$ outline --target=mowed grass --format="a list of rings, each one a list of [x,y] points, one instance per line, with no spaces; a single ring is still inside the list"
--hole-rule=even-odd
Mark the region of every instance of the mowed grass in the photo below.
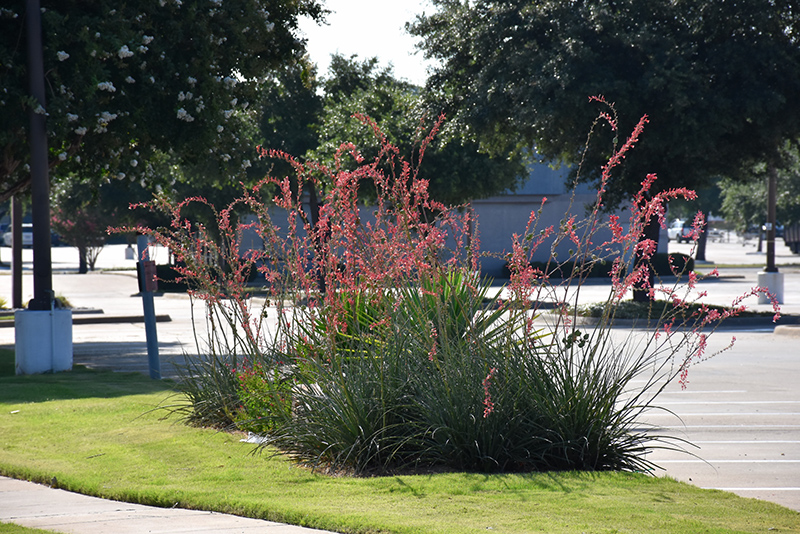
[[[53,532],[39,529],[28,528],[13,524],[9,523],[0,523],[0,534],[50,534]]]
[[[50,483],[54,477],[59,487],[96,496],[167,507],[172,506],[219,511],[343,532],[451,533],[494,532],[602,533],[623,532],[673,533],[700,532],[800,532],[800,513],[767,502],[740,498],[732,494],[701,489],[671,480],[630,473],[547,473],[494,475],[455,473],[365,478],[332,477],[299,468],[280,456],[253,455],[254,445],[240,442],[242,435],[188,427],[155,407],[169,403],[170,383],[153,381],[143,375],[100,372],[77,369],[70,373],[22,377],[0,376],[0,474]]]

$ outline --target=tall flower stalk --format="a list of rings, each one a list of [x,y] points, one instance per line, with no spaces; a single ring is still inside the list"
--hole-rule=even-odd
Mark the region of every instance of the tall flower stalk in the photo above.
[[[262,150],[263,155],[285,159],[294,170],[293,177],[268,177],[219,212],[200,197],[173,204],[158,198],[147,206],[171,214],[169,228],[135,228],[171,250],[193,294],[207,305],[208,349],[182,381],[190,419],[207,425],[206,413],[218,415],[217,425],[234,424],[265,431],[265,442],[298,461],[320,468],[361,473],[433,466],[473,470],[610,469],[649,470],[647,440],[670,441],[642,424],[642,415],[658,406],[658,394],[675,380],[686,386],[689,367],[709,357],[708,337],[720,322],[741,312],[739,300],[723,311],[689,305],[705,296],[697,291],[698,276],[673,264],[669,278],[651,280],[655,243],[642,237],[650,220],[663,225],[666,202],[675,198],[695,198],[686,188],[653,193],[656,175],[647,175],[631,204],[629,219],[602,211],[605,188],[612,170],[621,164],[645,128],[645,116],[605,165],[592,212],[583,219],[567,215],[557,227],[538,228],[543,205],[532,212],[524,233],[515,235],[507,258],[511,277],[503,289],[479,277],[478,231],[470,209],[445,206],[428,197],[427,184],[370,119],[361,117],[381,141],[383,148],[374,160],[365,162],[354,145],[342,144],[332,168],[297,160],[281,152]],[[582,285],[597,262],[611,262],[609,293],[598,321],[587,325],[577,313]],[[635,288],[644,289],[651,302],[638,328],[621,337],[613,332],[617,307]],[[190,202],[209,206],[218,227],[213,231],[182,215]],[[308,189],[327,190],[313,215],[304,200]],[[542,270],[531,266],[533,255],[546,246],[552,259]],[[441,123],[441,117],[411,160],[419,162]],[[242,244],[247,234],[258,236],[261,247],[244,249]],[[563,243],[571,247],[567,259],[557,260],[554,251]],[[617,127],[613,107],[598,117]],[[359,199],[363,190],[372,192],[368,206]]]

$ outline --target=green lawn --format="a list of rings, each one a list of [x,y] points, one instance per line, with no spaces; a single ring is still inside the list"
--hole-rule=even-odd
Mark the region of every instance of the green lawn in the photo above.
[[[0,523],[0,534],[49,534],[53,531],[49,531],[38,529],[27,528],[13,524],[7,523]]]
[[[171,395],[169,383],[153,381],[142,375],[94,372],[78,369],[70,373],[22,377],[9,376],[7,365],[0,364],[0,403],[0,474],[39,481],[57,479],[59,487],[98,496],[152,505],[206,509],[345,532],[462,533],[492,530],[497,532],[600,533],[625,532],[670,533],[703,532],[800,532],[800,513],[763,501],[741,498],[729,493],[705,490],[671,480],[630,473],[552,473],[493,475],[466,473],[365,478],[330,477],[299,468],[283,458],[252,454],[253,445],[240,442],[240,435],[187,427],[161,410],[152,410]],[[4,525],[0,525],[0,532],[17,532]],[[1,353],[0,360],[8,360],[8,353]]]

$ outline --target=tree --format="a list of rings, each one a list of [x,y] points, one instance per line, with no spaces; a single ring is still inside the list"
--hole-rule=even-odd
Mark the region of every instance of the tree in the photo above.
[[[46,109],[36,111],[46,113],[51,167],[59,176],[79,176],[96,180],[127,177],[137,179],[148,175],[148,161],[157,154],[166,154],[190,165],[224,170],[226,179],[245,173],[253,153],[246,130],[251,127],[257,84],[270,70],[300,57],[304,44],[294,36],[298,17],[306,14],[320,21],[323,13],[318,0],[172,0],[121,3],[116,1],[42,0],[42,10],[47,97]],[[9,0],[0,10],[0,201],[29,187],[27,132],[29,111],[33,101],[28,92],[24,30],[24,0]]]
[[[737,182],[727,179],[720,181],[721,195],[720,211],[728,222],[732,223],[737,231],[743,232],[752,227],[760,228],[766,220],[767,212],[766,189],[763,184],[767,178],[767,170],[765,162],[752,168],[752,179],[744,182]],[[786,143],[782,151],[783,163],[778,174],[779,188],[777,198],[777,219],[781,224],[788,225],[800,222],[800,150],[795,143]]]
[[[421,16],[409,27],[427,56],[442,61],[426,85],[430,100],[447,108],[482,145],[493,149],[514,140],[524,148],[532,147],[546,160],[574,163],[581,158],[586,135],[598,110],[585,102],[588,96],[603,94],[621,113],[618,132],[630,132],[640,116],[648,115],[649,123],[637,146],[611,180],[608,208],[628,200],[648,173],[657,173],[659,189],[683,186],[700,189],[719,176],[741,179],[758,160],[778,165],[777,154],[784,141],[800,135],[800,44],[798,40],[800,10],[791,0],[757,0],[722,2],[699,0],[531,1],[525,0],[431,0],[438,12]],[[591,142],[580,179],[594,182],[609,152],[607,142]]]
[[[400,155],[415,167],[418,177],[429,181],[428,191],[434,200],[445,203],[459,204],[474,198],[489,196],[517,186],[525,172],[522,158],[515,156],[494,157],[482,151],[476,142],[459,138],[451,131],[439,136],[427,148],[422,165],[418,167],[420,145],[438,118],[424,114],[418,88],[394,78],[391,68],[378,69],[376,58],[359,61],[356,57],[346,58],[337,55],[332,58],[329,76],[321,81],[317,80],[315,70],[308,65],[299,65],[286,69],[265,85],[263,102],[262,145],[268,149],[279,149],[296,157],[301,162],[308,160],[324,163],[331,170],[340,164],[347,168],[358,164],[346,154],[337,164],[336,155],[343,142],[352,142],[366,161],[374,161],[384,145],[376,134],[375,126],[399,151]],[[317,225],[324,196],[330,185],[327,176],[319,176],[317,182],[304,181],[305,192],[309,195],[310,224]],[[292,168],[279,158],[271,159],[273,175],[293,176]],[[359,198],[368,200],[374,192],[369,183],[360,183]],[[387,171],[387,176],[400,176],[400,169]],[[324,242],[319,242],[317,254],[323,254]],[[319,277],[319,290],[325,291],[324,280]]]
[[[58,185],[53,194],[53,204],[51,212],[51,226],[63,242],[78,249],[79,261],[79,273],[83,274],[93,270],[98,256],[108,239],[108,228],[126,225],[149,224],[156,225],[167,221],[153,219],[151,214],[147,220],[142,219],[141,210],[135,212],[128,209],[130,203],[145,202],[153,198],[153,191],[139,183],[126,180],[115,180],[99,185],[89,182],[82,181],[76,177],[72,177]]]
[[[378,154],[381,144],[372,127],[353,114],[358,113],[368,116],[412,164],[418,164],[416,151],[438,117],[425,109],[419,88],[394,77],[391,67],[380,69],[375,58],[360,61],[355,57],[333,56],[329,74],[322,84],[324,91],[324,107],[320,121],[318,146],[308,155],[332,165],[334,156],[342,141],[353,142],[367,160],[371,160]],[[418,169],[420,178],[429,180],[429,193],[433,199],[446,204],[460,204],[476,198],[483,198],[517,188],[526,173],[523,158],[518,154],[487,154],[474,140],[463,137],[458,129],[445,122],[444,127],[424,154],[424,162]]]

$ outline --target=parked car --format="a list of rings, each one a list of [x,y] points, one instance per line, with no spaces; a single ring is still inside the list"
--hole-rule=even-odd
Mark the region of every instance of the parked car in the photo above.
[[[32,224],[28,223],[22,223],[22,247],[31,247],[33,244],[33,233]],[[3,235],[3,244],[8,247],[12,247],[13,235],[10,226],[8,230]]]
[[[22,223],[22,247],[33,247],[33,231],[31,223]],[[6,230],[2,235],[2,244],[11,248],[13,239],[11,228],[9,225]],[[51,246],[60,246],[62,243],[59,235],[51,231]]]
[[[693,229],[690,222],[685,220],[676,220],[667,228],[668,238],[670,241],[675,240],[679,243],[684,242],[691,242],[693,234]]]

